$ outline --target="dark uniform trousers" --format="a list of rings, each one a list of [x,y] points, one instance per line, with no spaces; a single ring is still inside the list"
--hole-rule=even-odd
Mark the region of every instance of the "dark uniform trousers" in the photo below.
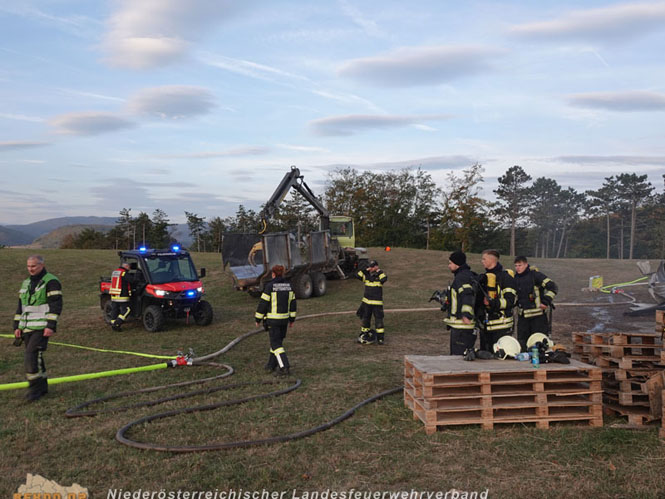
[[[48,343],[48,337],[43,336],[44,330],[41,330],[24,332],[22,335],[25,347],[24,360],[24,366],[29,385],[27,397],[30,399],[40,397],[48,392],[48,384],[45,364],[42,352],[46,351]]]
[[[547,317],[545,313],[544,313],[531,317],[527,317],[520,315],[518,319],[517,336],[523,351],[525,351],[528,338],[534,333],[539,332],[548,335],[549,326]]]
[[[270,345],[270,353],[266,369],[273,370],[277,368],[282,368],[289,369],[290,367],[289,361],[283,346],[283,342],[287,334],[288,327],[288,323],[283,325],[271,325],[268,330]]]

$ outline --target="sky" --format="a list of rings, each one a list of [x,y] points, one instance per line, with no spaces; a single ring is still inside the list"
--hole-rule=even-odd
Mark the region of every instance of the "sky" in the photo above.
[[[23,224],[61,216],[116,216],[123,207],[135,214],[162,209],[174,223],[185,221],[184,210],[209,218],[232,216],[241,204],[256,211],[267,200],[291,165],[297,165],[315,194],[322,195],[329,175],[344,167],[373,172],[420,167],[443,189],[448,175],[480,162],[484,168],[484,196],[491,199],[498,177],[517,164],[535,179],[545,175],[579,191],[601,187],[605,177],[625,172],[643,174],[662,192],[665,154],[665,2],[459,0],[323,0],[309,3],[301,0],[0,0],[0,224]]]

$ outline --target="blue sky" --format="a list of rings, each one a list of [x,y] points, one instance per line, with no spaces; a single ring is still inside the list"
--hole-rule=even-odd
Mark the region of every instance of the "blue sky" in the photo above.
[[[308,184],[320,195],[329,172],[344,166],[373,171],[421,166],[444,188],[447,173],[480,162],[485,168],[485,196],[490,198],[498,176],[517,163],[533,177],[548,176],[578,190],[600,187],[605,176],[626,172],[646,173],[660,191],[665,162],[665,2],[554,1],[338,0],[307,2],[296,0],[106,0],[0,0],[0,224],[21,224],[58,216],[79,215],[115,216],[123,206],[137,213],[162,208],[174,222],[184,222],[184,210],[208,217],[233,215],[239,204],[256,209],[267,199],[291,165],[298,165]]]

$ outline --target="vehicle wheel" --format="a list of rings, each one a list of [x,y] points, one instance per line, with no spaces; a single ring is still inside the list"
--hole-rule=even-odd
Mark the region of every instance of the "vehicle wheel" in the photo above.
[[[201,300],[197,305],[194,310],[193,316],[196,324],[200,326],[205,326],[209,325],[212,321],[213,317],[213,310],[211,305],[206,300]]]
[[[144,327],[147,331],[151,332],[155,332],[161,330],[163,326],[164,322],[164,316],[161,308],[155,305],[149,305],[145,310],[143,314],[143,321]]]
[[[322,296],[326,294],[327,288],[327,283],[325,275],[321,272],[315,271],[310,274],[311,279],[313,288],[312,291],[312,295],[316,297]]]
[[[107,325],[111,323],[112,303],[110,297],[104,297],[101,302],[102,314],[103,319]]]
[[[292,283],[293,290],[297,299],[307,299],[311,297],[313,289],[312,280],[309,274],[304,273],[297,276]]]

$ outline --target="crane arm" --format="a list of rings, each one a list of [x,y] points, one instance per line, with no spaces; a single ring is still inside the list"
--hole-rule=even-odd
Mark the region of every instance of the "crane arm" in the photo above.
[[[284,177],[270,198],[266,203],[260,214],[263,225],[262,234],[266,229],[268,220],[274,217],[276,210],[288,193],[289,189],[292,188],[298,192],[319,212],[321,219],[321,228],[325,230],[329,229],[329,212],[304,181],[303,177],[300,173],[298,168],[292,166],[290,171]]]

